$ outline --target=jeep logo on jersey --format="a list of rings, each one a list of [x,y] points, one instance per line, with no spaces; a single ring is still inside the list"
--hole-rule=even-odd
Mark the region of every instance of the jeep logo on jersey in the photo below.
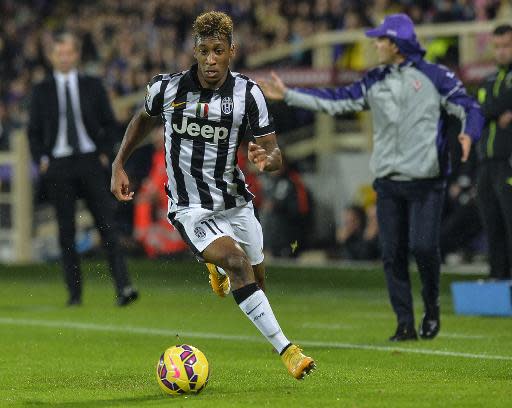
[[[223,97],[221,101],[221,108],[223,113],[227,115],[231,113],[233,110],[233,101],[231,97]]]
[[[227,139],[229,134],[229,129],[222,126],[212,126],[212,122],[206,121],[207,120],[190,119],[187,117],[182,117],[181,126],[173,122],[172,127],[175,133],[185,138],[193,138],[202,137],[207,142],[218,144],[223,140]]]

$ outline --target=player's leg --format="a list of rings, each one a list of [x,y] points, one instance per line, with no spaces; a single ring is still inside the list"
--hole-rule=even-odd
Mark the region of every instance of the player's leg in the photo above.
[[[395,334],[388,340],[393,341],[412,340],[417,338],[416,331],[414,325],[414,319],[410,280],[408,268],[408,252],[407,203],[398,190],[398,182],[385,179],[377,179],[374,184],[377,194],[377,216],[379,228],[379,239],[382,250],[382,259],[390,301],[397,318],[397,328]]]
[[[225,211],[222,214],[204,209],[187,209],[168,214],[170,220],[199,259],[207,263],[213,264],[227,272],[230,279],[233,297],[240,308],[281,355],[290,373],[296,378],[301,378],[314,367],[314,361],[309,357],[304,356],[298,347],[292,345],[283,333],[276,319],[265,294],[256,284],[251,261],[246,252],[237,241],[232,220],[238,218],[236,209]],[[252,262],[254,264],[262,262],[262,249],[260,245],[258,250],[261,254],[261,262]],[[243,226],[244,229],[249,230],[249,226]]]
[[[82,290],[80,264],[79,256],[76,250],[75,241],[76,226],[75,225],[75,215],[77,195],[77,191],[74,178],[65,169],[66,159],[59,159],[51,163],[47,178],[48,195],[55,209],[58,226],[59,244],[62,252],[61,259],[63,267],[65,281],[68,289],[69,297],[67,304],[70,306],[81,305]]]
[[[257,283],[261,290],[265,291],[265,265],[262,261],[262,263],[255,265],[252,266],[253,271],[256,283]]]
[[[503,279],[507,274],[507,247],[506,240],[503,239],[506,233],[504,220],[502,218],[500,205],[494,184],[495,170],[494,165],[491,169],[491,164],[487,163],[483,163],[480,167],[476,185],[477,185],[477,195],[479,207],[485,230],[487,234],[488,244],[488,260],[490,268],[490,273],[489,277],[493,279]]]
[[[203,252],[203,258],[208,262],[222,267],[229,275],[233,290],[233,297],[240,308],[281,355],[284,363],[292,376],[300,380],[316,366],[313,359],[302,354],[302,350],[288,340],[281,329],[266,296],[256,283],[254,277],[254,273],[247,256],[240,246],[231,237],[221,237],[211,243]]]
[[[419,327],[419,334],[422,338],[431,339],[437,335],[440,329],[439,289],[440,279],[440,267],[441,261],[439,243],[444,194],[444,186],[442,182],[424,181],[426,182],[418,182],[416,187],[419,197],[410,203],[409,220],[410,229],[409,234],[411,252],[415,257],[422,284],[422,294],[425,312]]]
[[[205,263],[206,266],[209,273],[209,281],[213,291],[220,297],[225,297],[230,293],[231,287],[229,276],[227,272],[222,268],[218,266],[211,263]],[[260,264],[252,266],[253,271],[255,280],[259,288],[265,291],[265,267],[264,263],[260,263]]]
[[[231,209],[222,213],[221,223],[229,223],[230,229],[233,232],[236,243],[237,241],[248,256],[251,263],[255,280],[261,290],[265,291],[265,267],[263,261],[263,236],[261,226],[256,216],[252,202],[248,202],[245,206]],[[213,291],[218,295],[222,297],[226,296],[229,292],[230,286],[229,278],[224,269],[214,264],[207,263],[206,265],[209,272],[209,278]]]
[[[256,216],[252,202],[248,202],[245,206],[236,208],[226,211],[225,215],[229,221],[235,235],[235,238],[249,258],[252,268],[255,281],[260,289],[259,292],[263,293],[265,289],[265,268],[263,250],[263,235],[261,226]],[[280,352],[283,362],[292,376],[299,379],[302,378],[314,368],[315,364],[312,358],[304,355],[298,346],[290,344],[288,347]]]
[[[497,198],[500,206],[500,214],[503,221],[505,232],[503,236],[506,243],[506,248],[505,253],[506,259],[504,263],[504,275],[501,277],[508,280],[512,278],[512,198],[512,168],[508,162],[501,162],[497,165],[499,166],[497,180],[495,181],[496,185]]]
[[[206,266],[209,273],[209,282],[211,286],[214,293],[221,297],[225,297],[229,294],[231,289],[231,285],[229,277],[226,271],[222,268],[212,263],[205,263]]]
[[[127,268],[125,257],[120,246],[117,227],[114,218],[114,211],[115,201],[107,189],[107,181],[105,177],[105,171],[101,166],[100,161],[94,156],[82,159],[83,163],[90,165],[82,170],[81,179],[81,189],[87,205],[94,218],[96,226],[101,236],[103,245],[107,255],[110,271],[116,290],[116,297],[118,306],[125,306],[135,301],[138,297],[138,291],[132,287]]]

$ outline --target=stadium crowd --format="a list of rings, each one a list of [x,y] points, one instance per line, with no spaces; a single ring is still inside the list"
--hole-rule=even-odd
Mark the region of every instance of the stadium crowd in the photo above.
[[[50,66],[46,56],[52,34],[58,30],[68,30],[78,33],[83,41],[82,64],[85,71],[97,74],[103,78],[112,96],[126,95],[142,89],[155,72],[173,72],[181,70],[190,65],[192,44],[191,27],[194,16],[207,9],[227,11],[237,24],[236,42],[243,44],[236,56],[234,69],[244,69],[246,56],[281,43],[298,42],[312,33],[361,26],[370,26],[379,23],[385,15],[393,12],[404,11],[417,23],[483,19],[493,17],[508,5],[492,0],[445,0],[399,1],[383,0],[365,1],[343,0],[269,0],[212,0],[207,3],[198,0],[180,1],[146,0],[100,0],[87,2],[38,0],[4,0],[0,4],[0,100],[9,118],[2,121],[25,122],[27,99],[31,85],[44,77]]]
[[[401,12],[409,14],[415,23],[481,20],[509,14],[511,6],[508,1],[490,0],[424,0],[420,1],[402,0],[398,1],[386,0],[361,1],[349,0],[212,0],[207,3],[199,0],[180,1],[176,0],[100,0],[87,2],[39,0],[5,0],[0,3],[0,138],[2,148],[8,148],[9,133],[26,123],[29,94],[33,84],[43,79],[51,68],[47,58],[48,48],[56,31],[68,30],[77,33],[82,41],[82,67],[85,72],[92,73],[102,78],[112,99],[143,90],[148,81],[155,73],[180,71],[192,64],[191,50],[193,46],[191,31],[193,18],[207,9],[224,10],[231,15],[236,25],[235,41],[242,45],[236,54],[233,69],[244,71],[247,56],[282,43],[296,43],[316,32],[377,25],[387,14]],[[121,123],[118,138],[122,133],[130,112],[126,112],[126,117],[118,117]],[[292,63],[299,64],[305,62],[300,56]]]

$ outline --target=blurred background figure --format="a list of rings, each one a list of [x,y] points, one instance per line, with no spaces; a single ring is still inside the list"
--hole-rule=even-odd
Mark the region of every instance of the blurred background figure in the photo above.
[[[267,2],[256,0],[213,0],[209,2],[169,0],[124,1],[104,0],[54,2],[48,1],[4,0],[0,4],[0,149],[12,149],[12,139],[23,135],[28,120],[29,94],[32,85],[41,81],[54,70],[49,59],[53,33],[60,31],[72,31],[81,39],[82,72],[103,78],[106,90],[113,103],[118,122],[115,133],[122,135],[140,100],[139,91],[155,74],[178,71],[192,63],[189,51],[193,44],[191,26],[194,16],[207,9],[217,9],[231,14],[238,27],[236,42],[242,44],[232,61],[231,70],[256,78],[275,68],[294,86],[342,86],[361,78],[364,72],[377,62],[363,34],[365,28],[379,24],[389,14],[404,12],[417,24],[483,21],[495,18],[507,19],[512,15],[510,1],[486,0],[471,1],[461,0],[426,1],[394,0],[343,1],[327,0],[274,0]],[[362,172],[363,165],[354,170],[359,175],[328,181],[319,171],[326,156],[341,160],[367,154],[372,147],[370,119],[365,113],[347,114],[330,119],[332,124],[325,126],[326,119],[310,112],[277,103],[270,106],[283,147],[301,170],[301,175],[315,200],[315,214],[311,218],[311,244],[304,245],[325,257],[325,247],[335,247],[335,233],[343,208],[349,204],[358,182],[371,184],[371,175]],[[435,36],[423,36],[428,60],[448,65],[461,75],[468,90],[493,68],[487,46],[492,33],[465,34],[445,35],[450,26],[440,26]],[[55,259],[59,252],[54,222],[47,217],[46,191],[36,184],[32,190],[36,196],[34,216],[34,259]],[[115,208],[120,245],[128,256],[145,256],[135,218],[136,202]],[[154,147],[149,143],[136,152],[127,166],[137,198],[142,181],[149,175]],[[101,249],[99,238],[90,217],[78,217],[77,233],[88,245],[78,245],[79,253],[86,249],[89,256]],[[0,228],[13,230],[12,204],[0,203]],[[12,196],[12,165],[0,168],[1,192]],[[255,207],[261,206],[263,199],[260,180],[250,176],[250,165],[247,181],[256,196]],[[322,43],[328,36],[319,35],[323,46],[308,47],[311,37],[323,33],[339,36],[341,44]],[[467,245],[461,242],[462,249],[448,249],[464,254],[482,246],[478,236],[475,242]],[[324,186],[336,184],[341,185],[342,194],[323,193]],[[361,35],[353,41],[343,41],[348,30]],[[0,259],[7,259],[14,253],[4,246],[0,252]],[[320,135],[327,140],[325,151],[316,142]],[[286,49],[291,50],[268,58],[270,49],[279,51]],[[452,206],[455,212],[445,213],[445,217],[455,216],[463,207]],[[13,241],[1,232],[0,243]],[[467,229],[479,226],[476,219]],[[300,254],[308,261],[309,252]],[[78,215],[84,214],[79,203]]]
[[[113,209],[114,201],[107,188],[107,178],[115,128],[115,119],[105,90],[100,80],[94,77],[81,75],[77,70],[80,52],[80,45],[76,37],[69,33],[62,33],[55,38],[51,50],[51,58],[54,69],[53,73],[33,88],[28,134],[32,156],[46,185],[48,195],[55,209],[58,223],[62,265],[69,296],[67,306],[79,306],[82,301],[82,281],[79,256],[75,245],[76,233],[75,211],[77,199],[84,198],[103,240],[116,290],[118,306],[124,306],[137,299],[138,293],[131,285],[124,256],[120,248],[116,229],[113,223],[114,215]]]
[[[311,220],[311,198],[298,171],[290,167],[289,163],[283,160],[283,165],[280,170],[268,174],[263,183],[263,200],[261,207],[262,226],[265,233],[265,248],[275,257],[297,257],[302,250],[308,239],[309,233],[312,229]]]
[[[374,203],[366,208],[358,204],[352,204],[343,209],[340,219],[340,224],[336,230],[336,244],[329,254],[331,258],[346,260],[354,260],[369,261],[379,259],[380,253],[380,247],[378,237],[378,224],[376,214],[376,207]]]
[[[474,180],[474,175],[465,171],[461,171],[458,176],[449,181],[440,235],[440,244],[441,256],[444,263],[471,262],[475,253],[483,252],[484,241],[483,230],[476,198],[476,186]],[[475,167],[474,159],[476,155],[472,155],[472,167]]]
[[[182,239],[179,233],[169,222],[167,217],[168,205],[168,198],[164,187],[167,182],[167,178],[165,160],[165,150],[163,144],[163,128],[161,127],[153,132],[154,151],[152,157],[149,175],[143,180],[139,190],[135,198],[134,215],[134,237],[143,247],[146,255],[151,258],[162,256],[174,256],[187,250],[187,245]]]
[[[485,227],[488,235],[489,247],[488,257],[490,268],[490,278],[497,279],[512,279],[512,273],[512,26],[507,24],[496,27],[493,33],[492,40],[494,56],[497,66],[497,71],[486,79],[478,91],[478,97],[486,120],[482,138],[478,146],[478,151],[480,160],[477,183],[478,187],[478,199]]]

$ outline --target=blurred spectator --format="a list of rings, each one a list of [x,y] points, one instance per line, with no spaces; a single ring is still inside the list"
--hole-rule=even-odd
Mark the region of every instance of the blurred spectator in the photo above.
[[[363,236],[366,224],[366,214],[364,208],[358,205],[350,205],[343,210],[342,217],[342,223],[336,232],[336,240],[340,249],[340,254],[343,259],[361,259],[361,248],[363,241]]]
[[[283,161],[283,165],[280,170],[268,174],[263,183],[263,201],[261,208],[262,225],[265,236],[265,246],[274,257],[297,257],[305,244],[311,229],[311,199],[299,173],[290,167]]]
[[[79,306],[82,301],[82,291],[80,261],[76,245],[76,224],[75,217],[76,203],[79,198],[84,198],[102,237],[116,291],[118,306],[126,306],[138,298],[138,292],[131,285],[123,252],[120,247],[117,230],[114,223],[113,198],[107,189],[108,154],[112,148],[115,119],[103,85],[98,78],[79,74],[77,70],[80,46],[76,37],[67,32],[56,37],[52,45],[51,59],[54,70],[45,80],[34,87],[31,100],[28,136],[33,160],[39,167],[40,176],[45,179],[48,195],[55,208],[59,230],[59,242],[62,253],[62,265],[69,296],[67,306]]]
[[[370,19],[371,25],[375,26],[380,24],[384,19],[387,15],[398,13],[402,11],[402,6],[401,2],[397,1],[387,0],[373,0],[370,5],[368,14]]]
[[[476,187],[470,175],[462,174],[449,184],[447,192],[446,206],[447,210],[443,218],[440,235],[440,248],[443,261],[446,261],[447,255],[462,252],[462,261],[470,262],[475,251],[474,245],[476,240],[482,236],[483,228],[480,219],[478,207],[476,199]]]
[[[485,126],[478,148],[480,162],[478,169],[478,199],[485,227],[488,235],[489,249],[488,259],[490,266],[490,277],[496,279],[512,279],[512,120],[512,26],[507,24],[496,27],[492,38],[494,55],[497,66],[497,71],[486,79],[478,91],[478,95],[485,118]]]
[[[335,50],[336,66],[341,69],[356,70],[363,70],[368,66],[365,58],[364,43],[360,42],[357,42],[352,44],[345,44],[342,46],[336,46]],[[361,9],[354,7],[346,10],[343,20],[343,29],[352,30],[370,26],[370,22]]]
[[[335,258],[339,258],[347,260],[371,260],[378,259],[379,255],[378,230],[378,225],[376,215],[376,209],[375,205],[371,205],[366,211],[364,207],[357,204],[352,204],[344,209],[341,216],[341,223],[336,232],[336,248],[330,255]]]
[[[10,117],[7,109],[6,104],[0,101],[0,151],[10,150],[11,143],[10,138],[15,126],[15,124]]]
[[[3,80],[0,84],[0,100],[5,101],[17,118],[26,121],[26,97],[30,83],[38,82],[50,68],[47,57],[52,32],[63,29],[78,32],[83,42],[82,57],[86,71],[103,77],[112,96],[125,95],[137,90],[157,72],[174,72],[190,64],[190,50],[192,46],[191,23],[194,16],[207,9],[223,10],[231,13],[239,26],[236,42],[245,44],[234,59],[234,70],[244,69],[247,55],[285,43],[300,43],[307,37],[317,32],[358,27],[362,18],[362,26],[378,24],[385,16],[405,7],[415,23],[435,21],[472,20],[476,14],[492,17],[498,12],[506,17],[509,9],[508,2],[480,0],[474,5],[466,0],[419,1],[401,0],[376,0],[363,2],[328,0],[301,1],[275,0],[265,3],[258,0],[213,0],[207,3],[196,0],[184,2],[176,0],[92,0],[88,2],[71,1],[63,2],[16,0],[5,0],[0,3],[0,74]],[[311,63],[311,52],[298,52],[292,61],[296,64]],[[345,54],[360,55],[357,48]],[[352,65],[359,68],[358,56]],[[363,10],[368,10],[369,22]]]
[[[165,162],[165,150],[163,145],[162,128],[159,128],[155,133],[155,148],[152,156],[151,167],[148,177],[144,179],[140,188],[135,198],[134,219],[134,236],[141,244],[149,257],[163,256],[167,256],[185,251],[188,247],[177,230],[169,222],[167,216],[168,208],[167,195],[164,187],[167,182],[167,178]]]

